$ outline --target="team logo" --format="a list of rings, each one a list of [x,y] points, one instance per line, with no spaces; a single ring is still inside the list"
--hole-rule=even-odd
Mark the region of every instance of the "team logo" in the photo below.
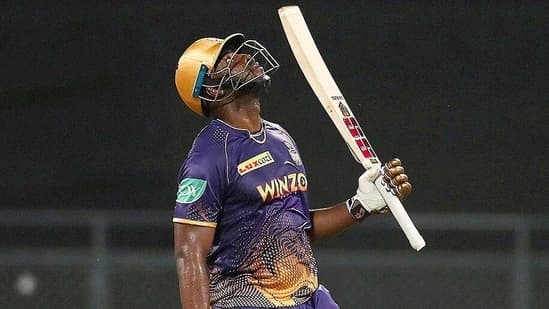
[[[180,182],[177,194],[177,202],[182,203],[191,203],[196,201],[202,196],[206,189],[207,181],[205,180],[193,178],[185,178]]]
[[[272,156],[269,151],[266,151],[255,156],[239,164],[238,163],[237,169],[238,173],[242,176],[250,172],[274,162],[274,160]]]
[[[297,150],[292,143],[289,142],[284,140],[283,142],[287,148],[290,155],[292,159],[295,163],[296,165],[300,166],[302,165],[302,161],[299,154]]]

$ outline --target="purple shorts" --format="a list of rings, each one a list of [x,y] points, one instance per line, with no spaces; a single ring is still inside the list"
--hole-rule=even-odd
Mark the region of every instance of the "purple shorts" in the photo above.
[[[322,285],[320,285],[313,295],[310,300],[300,305],[289,307],[284,307],[279,309],[341,309],[336,303],[331,296],[329,291]],[[238,307],[238,309],[265,309],[267,308],[247,307]],[[221,309],[223,308],[213,307],[213,309]]]

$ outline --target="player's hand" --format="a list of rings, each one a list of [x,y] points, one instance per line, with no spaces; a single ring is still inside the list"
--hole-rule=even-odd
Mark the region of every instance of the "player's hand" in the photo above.
[[[374,182],[381,174],[381,170],[380,166],[376,165],[366,171],[359,177],[358,182],[358,187],[354,198],[359,201],[362,207],[370,214],[384,213],[387,212],[387,207],[385,201],[375,186]]]
[[[405,173],[404,174],[405,170],[401,162],[398,158],[394,158],[386,163],[383,167],[381,172],[385,182],[390,185],[400,200],[404,200],[411,194],[412,190],[412,186],[408,179],[408,177]]]
[[[395,158],[386,163],[382,168],[375,166],[363,173],[359,178],[358,188],[355,196],[348,200],[347,205],[350,212],[357,220],[361,220],[367,214],[357,209],[359,205],[369,214],[387,213],[388,208],[383,198],[375,186],[374,181],[379,177],[383,177],[385,181],[392,189],[401,200],[405,199],[412,191],[412,186],[409,182],[406,174],[404,174],[404,168],[399,159]],[[356,201],[360,202],[357,205]]]

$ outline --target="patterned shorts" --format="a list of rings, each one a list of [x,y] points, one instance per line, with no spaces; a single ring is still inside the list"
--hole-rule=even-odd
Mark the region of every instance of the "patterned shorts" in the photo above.
[[[322,285],[320,285],[311,298],[305,303],[296,306],[279,308],[280,309],[341,309],[336,303],[331,296],[329,291]],[[233,309],[266,309],[268,308],[246,307],[239,307]],[[224,308],[213,307],[213,309],[222,309]]]

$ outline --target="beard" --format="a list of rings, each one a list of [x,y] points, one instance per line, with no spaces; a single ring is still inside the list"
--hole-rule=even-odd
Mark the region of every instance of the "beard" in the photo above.
[[[248,95],[250,94],[260,98],[266,94],[267,94],[269,89],[271,85],[271,79],[268,75],[264,75],[260,77],[241,87],[235,92],[237,96],[244,95]]]

